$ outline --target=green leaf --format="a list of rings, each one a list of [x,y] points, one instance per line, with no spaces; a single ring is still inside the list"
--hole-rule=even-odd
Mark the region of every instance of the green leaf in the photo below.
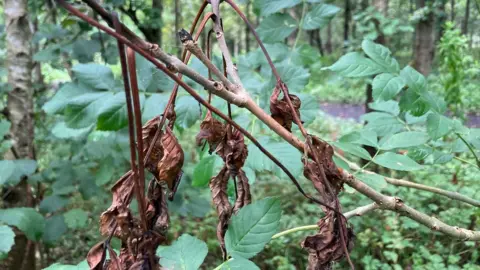
[[[260,11],[260,15],[263,16],[267,16],[283,9],[289,8],[301,3],[301,0],[259,0],[254,2],[255,7],[259,9]]]
[[[65,213],[64,214],[64,218],[68,228],[73,229],[79,229],[83,228],[87,225],[88,213],[81,209],[76,208],[78,209],[72,209]]]
[[[39,211],[42,213],[51,213],[61,209],[62,208],[68,204],[69,200],[66,198],[61,197],[57,195],[53,195],[47,197],[42,200],[39,206]]]
[[[408,157],[404,155],[400,155],[395,153],[390,152],[386,152],[386,153],[381,154],[374,158],[373,162],[381,166],[391,169],[403,171],[411,171],[418,170],[422,168],[423,167]]]
[[[60,239],[60,238],[68,229],[66,224],[65,223],[63,215],[55,215],[46,219],[45,226],[45,231],[42,239],[47,243],[51,243],[55,242]]]
[[[25,233],[27,238],[33,241],[37,241],[41,238],[45,228],[45,221],[43,217],[36,211],[32,208],[11,208],[7,209],[0,209],[0,222],[8,225],[17,227],[20,230]]]
[[[4,225],[0,225],[0,239],[2,239],[0,242],[0,257],[2,257],[8,253],[14,244],[15,233],[13,231],[9,226]]]
[[[386,72],[375,77],[372,83],[373,95],[374,100],[389,100],[395,97],[402,89],[406,85],[402,77],[395,76]]]
[[[406,131],[408,132],[403,132],[395,134],[386,140],[380,147],[380,149],[385,150],[389,150],[399,148],[406,148],[425,144],[429,139],[428,134],[424,132],[412,131]]]
[[[376,132],[378,136],[382,137],[387,135],[396,133],[404,129],[403,124],[398,121],[396,117],[386,113],[380,112],[372,112],[361,116],[361,119],[368,122],[364,128],[368,130],[372,130]]]
[[[15,169],[15,163],[11,160],[0,160],[0,186],[4,185],[10,178],[13,174]]]
[[[377,148],[378,148],[378,140],[376,132],[372,130],[367,130],[363,129],[359,131],[355,131],[342,136],[339,140],[340,142],[358,144],[371,146]]]
[[[288,86],[290,93],[297,92],[302,92],[307,84],[310,76],[308,69],[290,64],[286,61],[276,66],[277,70],[283,81]],[[276,79],[272,76],[270,83],[272,89],[276,85]]]
[[[431,148],[426,146],[417,146],[419,147],[415,147],[409,150],[407,154],[408,156],[409,157],[416,161],[420,161],[425,159],[427,157],[433,152]]]
[[[258,252],[262,251],[265,245],[269,242],[271,238],[277,231],[281,214],[281,208],[279,198],[265,198],[244,207],[236,215],[231,218],[229,226],[225,236],[225,244],[227,252],[229,255],[235,258],[241,257],[247,259],[255,256]]]
[[[9,184],[14,185],[20,182],[21,178],[25,176],[29,176],[33,174],[36,171],[37,167],[37,162],[34,160],[13,160],[14,166],[15,164],[15,169],[8,181]]]
[[[304,125],[307,125],[315,120],[318,114],[319,108],[319,103],[316,97],[312,95],[302,94],[297,94],[301,101],[300,113],[301,119],[304,123]]]
[[[411,89],[417,93],[420,93],[426,90],[426,81],[424,76],[420,73],[411,67],[410,66],[406,66],[405,68],[401,70],[400,75],[404,80],[410,89]]]
[[[441,97],[429,91],[425,91],[420,94],[422,100],[429,106],[432,111],[442,114],[446,112],[447,108],[447,106],[445,100]]]
[[[400,110],[398,102],[393,100],[388,100],[390,101],[378,101],[371,103],[368,104],[369,107],[374,110],[379,111],[385,112],[391,114],[395,116],[398,116],[400,112]]]
[[[333,142],[335,143],[331,143],[336,147],[341,149],[341,150],[366,160],[371,160],[371,157],[367,150],[366,150],[360,146],[348,143],[337,142]]]
[[[142,121],[145,122],[153,118],[162,114],[168,101],[170,94],[162,93],[155,93],[148,97],[145,102],[145,105],[143,106]]]
[[[392,57],[389,49],[379,44],[377,44],[370,40],[366,39],[362,41],[362,49],[374,62],[383,67],[384,70],[391,73],[396,73],[400,71],[398,62]]]
[[[319,4],[314,6],[314,8],[306,14],[304,20],[302,28],[306,30],[320,29],[327,25],[332,19],[340,10],[337,6],[326,4]]]
[[[192,185],[196,187],[203,187],[208,185],[208,183],[213,175],[213,172],[215,164],[216,158],[217,160],[216,155],[212,156],[209,156],[205,157],[198,162],[194,169],[193,176],[193,180]]]
[[[72,71],[74,72],[75,76],[79,81],[96,89],[113,90],[115,83],[114,79],[113,74],[110,68],[104,65],[97,64],[93,63],[87,64],[78,64],[72,67]]]
[[[65,122],[57,122],[53,128],[52,130],[52,134],[57,138],[62,139],[77,139],[85,137],[90,131],[92,127],[90,126],[85,128],[75,129],[74,129],[67,127]]]
[[[5,135],[9,132],[11,125],[11,123],[9,121],[5,120],[0,120],[0,141],[2,140]]]
[[[136,63],[136,67],[137,79],[138,87],[140,91],[146,91],[151,82],[153,77],[153,73],[155,68],[154,65],[142,56],[137,53],[135,53]]]
[[[199,119],[200,115],[200,109],[199,104],[193,97],[189,96],[183,96],[178,98],[176,102],[176,110],[177,116],[176,123],[180,126],[185,129],[191,127]]]
[[[449,133],[452,127],[451,123],[452,124],[450,119],[442,115],[433,113],[428,115],[427,120],[427,131],[431,138],[435,140],[440,138],[444,136]]]
[[[433,156],[433,163],[436,164],[444,164],[452,160],[454,156],[453,154],[449,153],[445,153],[441,151],[434,151]]]
[[[68,104],[73,98],[92,91],[78,84],[72,83],[67,83],[62,85],[62,86],[58,91],[53,97],[53,98],[44,104],[41,108],[48,114],[53,114],[61,112]]]
[[[103,106],[105,102],[113,98],[113,93],[105,92],[91,92],[76,97],[71,100],[65,109],[65,113],[66,123],[68,127],[73,128],[83,128],[88,127],[96,122],[98,113]]]
[[[96,173],[95,178],[95,184],[98,186],[102,186],[110,182],[114,174],[114,170],[115,166],[113,162],[112,158],[106,158],[108,159],[102,161],[98,170]]]
[[[127,126],[128,124],[127,107],[125,93],[116,93],[113,97],[104,102],[104,106],[99,110],[98,114],[97,129],[105,131],[116,131],[121,129]],[[140,100],[140,107],[142,107],[145,99],[145,94],[139,94]]]
[[[156,253],[161,259],[160,263],[162,267],[169,269],[175,269],[194,270],[198,269],[204,260],[208,252],[207,245],[202,241],[192,236],[187,234],[182,234],[171,246],[163,248],[159,248]]]
[[[235,258],[232,258],[222,264],[220,269],[223,270],[259,270],[261,269],[252,262],[252,261],[239,257]]]
[[[286,14],[274,14],[261,21],[260,25],[257,29],[258,34],[264,43],[273,43],[282,41],[290,35],[297,27],[297,22],[290,15]]]
[[[331,66],[323,68],[322,67],[322,71],[327,69],[332,71],[337,72],[341,75],[347,77],[363,77],[378,74],[383,72],[384,68],[373,61],[356,52],[350,52],[341,57],[340,59]]]
[[[359,173],[354,175],[356,176],[356,177],[371,187],[379,191],[380,191],[386,187],[387,187],[387,183],[384,177],[380,175],[376,174],[366,173]]]

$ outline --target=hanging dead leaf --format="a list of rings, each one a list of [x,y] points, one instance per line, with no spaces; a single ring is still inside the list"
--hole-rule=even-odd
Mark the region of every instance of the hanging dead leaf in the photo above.
[[[270,98],[270,109],[272,118],[289,131],[291,132],[292,123],[294,119],[292,112],[289,106],[285,96],[281,100],[279,98],[281,91],[280,86],[276,86]],[[301,101],[296,95],[289,94],[290,99],[297,115],[300,119],[300,112],[299,110],[301,106]]]
[[[211,154],[217,146],[223,139],[226,133],[225,127],[223,123],[213,117],[211,111],[207,111],[205,118],[200,125],[200,132],[197,134],[196,139],[197,146],[201,146],[205,140],[209,145],[209,153]]]
[[[218,174],[218,175],[212,178],[209,185],[210,186],[212,199],[217,211],[219,218],[219,222],[217,226],[217,237],[220,243],[220,246],[225,259],[226,256],[224,238],[228,225],[229,220],[232,212],[232,208],[228,199],[227,190],[228,181],[229,177],[228,169],[224,166]]]
[[[251,203],[251,199],[250,186],[247,178],[244,171],[240,170],[238,175],[235,178],[237,185],[237,197],[234,205],[233,212],[236,213],[243,207]]]
[[[106,257],[106,250],[104,247],[104,242],[102,241],[91,248],[87,255],[87,258],[86,258],[91,270],[102,270]]]

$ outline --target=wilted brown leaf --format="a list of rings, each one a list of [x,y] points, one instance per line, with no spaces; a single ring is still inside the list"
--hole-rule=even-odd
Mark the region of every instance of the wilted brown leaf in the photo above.
[[[251,203],[251,199],[250,186],[247,178],[244,171],[240,170],[238,175],[235,177],[237,189],[237,197],[234,205],[233,212],[236,213],[243,207]]]
[[[229,178],[229,174],[228,169],[224,166],[218,174],[218,175],[212,178],[209,185],[210,186],[212,199],[217,211],[219,218],[219,222],[217,226],[217,237],[219,241],[224,257],[226,256],[224,238],[228,226],[228,222],[232,212],[232,208],[228,199],[227,191],[227,187]]]
[[[169,226],[169,220],[168,207],[166,199],[166,195],[161,185],[154,180],[151,180],[149,184],[147,196],[148,198],[147,221],[150,228],[164,236],[165,236]]]
[[[282,90],[277,86],[276,86],[270,98],[270,109],[272,118],[289,131],[291,131],[292,124],[293,120],[293,115],[285,96],[281,99],[278,98]],[[301,106],[301,101],[296,95],[289,94],[290,99],[297,115],[300,119],[300,112],[299,110]]]
[[[197,146],[201,146],[205,140],[209,145],[209,153],[211,154],[217,146],[224,138],[226,131],[225,127],[223,123],[213,117],[211,111],[207,111],[205,118],[200,125],[200,130],[196,137]]]
[[[102,241],[91,248],[87,255],[87,258],[86,258],[91,270],[101,270],[103,269],[103,265],[105,261],[106,257],[106,251],[104,247],[104,242]]]

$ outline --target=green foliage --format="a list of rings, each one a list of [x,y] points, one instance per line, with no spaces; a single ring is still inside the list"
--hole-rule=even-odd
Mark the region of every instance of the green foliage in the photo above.
[[[271,238],[277,231],[281,214],[280,201],[276,198],[264,198],[244,207],[235,215],[231,218],[229,227],[225,235],[225,246],[228,254],[236,259],[237,257],[248,259],[254,256],[263,249],[265,245],[269,242]]]
[[[20,230],[25,233],[27,238],[33,241],[38,241],[42,236],[44,232],[45,228],[45,221],[43,217],[36,211],[32,208],[11,208],[7,209],[0,209],[0,223],[4,223],[8,225],[17,227]]]
[[[257,32],[264,42],[273,43],[282,41],[292,33],[297,27],[296,21],[288,14],[273,14],[263,20],[259,26]]]
[[[207,245],[202,241],[194,237],[187,234],[182,234],[170,247],[159,247],[157,250],[157,256],[162,257],[161,265],[169,269],[175,269],[194,270],[199,268],[206,256],[208,252]]]
[[[13,231],[9,226],[4,225],[0,225],[0,236],[2,240],[0,244],[0,259],[2,259],[6,257],[11,248],[14,244],[15,233]]]
[[[305,15],[304,21],[302,27],[303,29],[307,30],[320,29],[326,26],[331,20],[340,10],[337,6],[326,4],[319,4],[314,6],[314,8]]]

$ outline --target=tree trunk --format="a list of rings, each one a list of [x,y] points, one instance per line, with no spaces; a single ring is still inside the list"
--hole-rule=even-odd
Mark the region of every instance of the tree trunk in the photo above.
[[[455,0],[451,0],[450,2],[451,10],[450,16],[450,20],[453,21],[455,20]]]
[[[180,4],[180,0],[175,0],[174,3],[175,23],[175,39],[177,51],[177,57],[180,58],[181,58],[182,51],[181,47],[182,48],[180,41],[180,40],[177,36],[177,34],[180,30],[181,17]]]
[[[327,27],[327,39],[325,45],[325,51],[327,54],[331,54],[333,50],[332,41],[332,22],[330,22]]]
[[[321,33],[320,29],[316,30],[315,31],[315,38],[317,46],[318,49],[321,56],[325,55],[324,54],[323,46],[321,37]]]
[[[343,36],[344,42],[343,46],[345,47],[348,45],[349,41],[349,27],[351,19],[351,7],[350,0],[345,0],[344,22],[344,31]]]
[[[248,26],[245,26],[245,53],[248,53],[250,50],[250,30]],[[250,13],[251,0],[250,2],[249,0],[246,6],[245,14],[247,19],[251,22]]]
[[[367,9],[369,4],[369,1],[367,0],[362,0],[361,3],[361,8],[363,11]]]
[[[5,155],[5,159],[34,159],[34,149],[33,144],[34,134],[33,111],[33,94],[34,90],[32,86],[32,36],[27,8],[28,10],[27,0],[5,0],[4,5],[7,55],[8,83],[12,90],[8,93],[7,108],[7,114],[8,118],[11,123],[10,134],[13,143],[9,152]],[[23,233],[16,230],[15,244],[9,253],[7,258],[0,263],[0,269],[13,270],[36,270],[35,253],[35,244],[27,239]],[[18,185],[11,189],[8,195],[4,195],[4,207],[12,207],[31,206],[32,203],[28,185],[24,178]]]
[[[466,5],[464,18],[462,22],[462,26],[461,28],[463,36],[468,34],[468,27],[470,12],[470,0],[467,0]]]
[[[433,35],[434,31],[434,16],[433,12],[429,12],[424,19],[418,22],[415,29],[415,37],[414,60],[414,68],[424,75],[426,76],[430,73],[433,60],[434,56],[434,39]],[[422,8],[429,4],[430,0],[417,0],[417,9]]]

